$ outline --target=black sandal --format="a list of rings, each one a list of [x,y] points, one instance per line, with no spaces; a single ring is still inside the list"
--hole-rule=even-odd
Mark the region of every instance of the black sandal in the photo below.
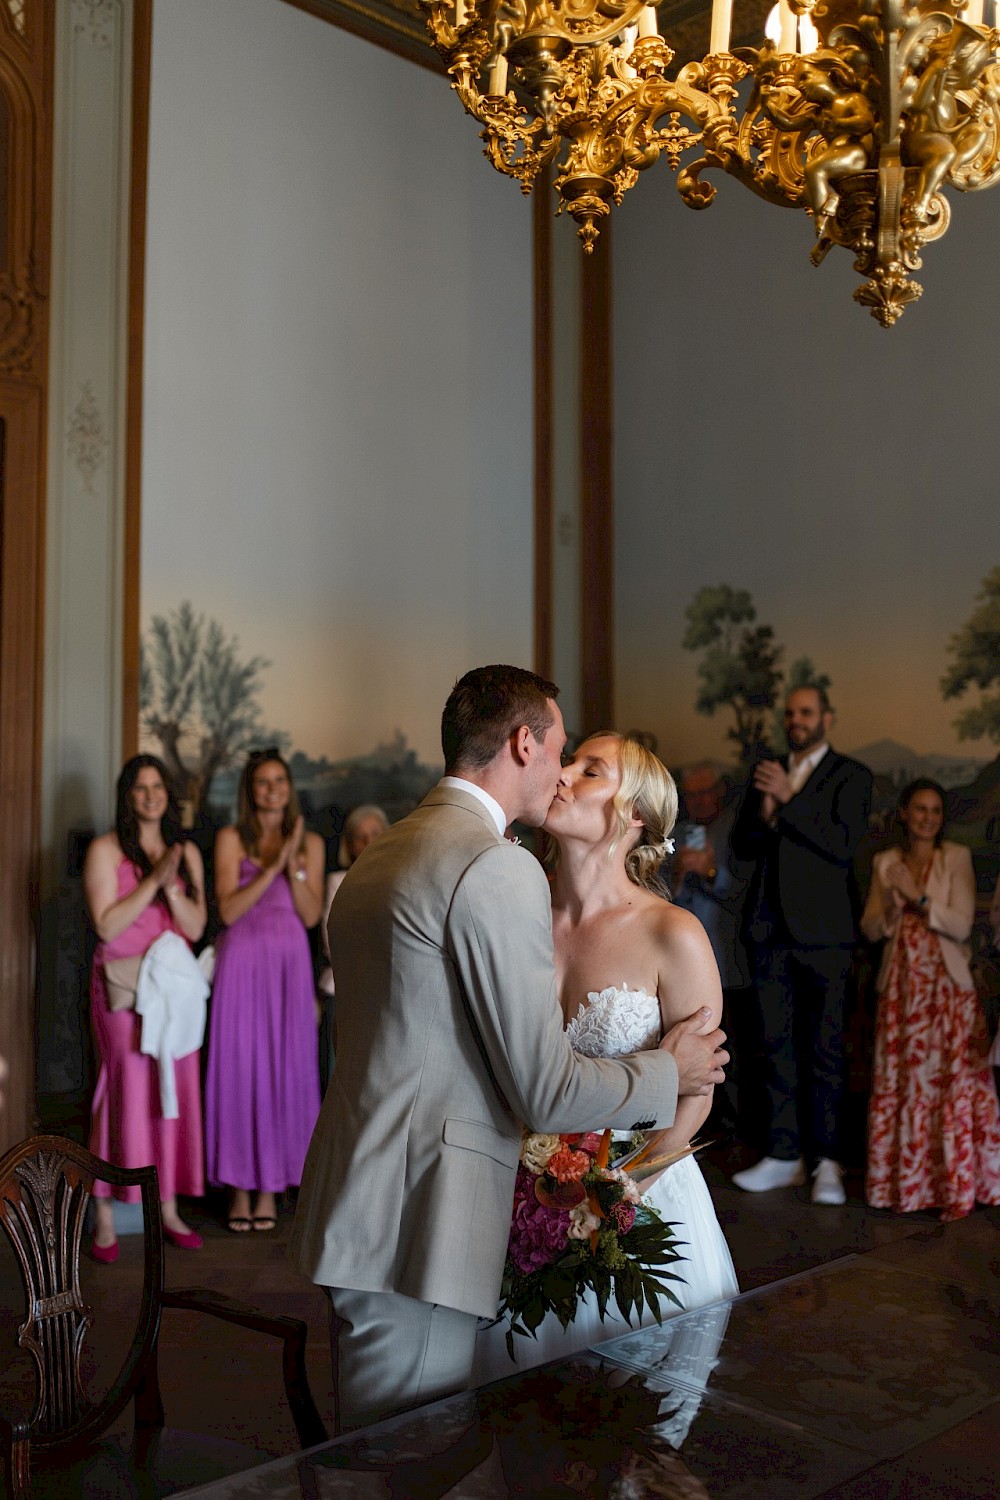
[[[226,1222],[226,1226],[229,1232],[236,1234],[241,1234],[248,1233],[255,1222],[249,1217],[245,1216],[230,1216]]]
[[[277,1217],[274,1215],[255,1215],[251,1221],[253,1229],[258,1232],[269,1232],[275,1230],[277,1226]]]

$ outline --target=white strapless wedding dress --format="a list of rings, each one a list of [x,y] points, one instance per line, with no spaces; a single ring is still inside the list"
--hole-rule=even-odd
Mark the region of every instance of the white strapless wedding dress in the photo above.
[[[660,1311],[664,1319],[737,1296],[739,1289],[729,1248],[722,1233],[705,1180],[694,1157],[686,1157],[666,1170],[645,1194],[646,1200],[673,1228],[684,1258],[669,1268],[684,1279],[668,1283],[683,1306],[661,1298]],[[565,1331],[555,1316],[548,1314],[537,1331],[537,1338],[514,1336],[515,1363],[506,1349],[507,1318],[481,1330],[477,1338],[472,1385],[482,1385],[522,1369],[568,1356],[573,1352],[656,1322],[649,1309],[644,1309],[641,1323],[626,1324],[613,1303],[601,1321],[593,1293],[580,1303],[574,1320]],[[662,1034],[659,1000],[642,989],[632,990],[625,985],[589,994],[586,1003],[566,1027],[573,1049],[590,1057],[617,1057],[657,1047]]]

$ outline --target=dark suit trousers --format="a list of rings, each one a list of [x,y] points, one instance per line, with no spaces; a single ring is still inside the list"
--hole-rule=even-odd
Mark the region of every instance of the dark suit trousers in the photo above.
[[[793,1160],[803,1154],[839,1160],[839,1127],[844,1088],[843,1040],[846,990],[852,955],[850,948],[802,948],[770,944],[755,951],[756,980],[769,1065],[767,1082],[771,1108],[770,1155],[782,1160]]]

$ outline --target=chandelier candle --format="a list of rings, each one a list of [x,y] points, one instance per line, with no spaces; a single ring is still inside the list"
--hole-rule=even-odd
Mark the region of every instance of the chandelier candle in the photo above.
[[[711,17],[710,50],[711,54],[722,54],[728,51],[730,39],[732,12],[732,0],[713,0]]]

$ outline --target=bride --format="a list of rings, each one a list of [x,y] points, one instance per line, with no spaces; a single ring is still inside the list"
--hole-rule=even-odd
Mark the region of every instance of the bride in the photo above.
[[[710,1006],[717,1026],[723,1006],[719,974],[705,930],[693,915],[672,905],[658,877],[677,812],[677,790],[666,768],[637,740],[614,733],[598,733],[582,743],[565,765],[544,826],[559,848],[552,892],[555,967],[567,1032],[576,1051],[595,1057],[617,1056],[657,1047],[663,1032],[701,1006]],[[644,1198],[672,1225],[686,1259],[672,1267],[684,1280],[670,1283],[682,1307],[661,1297],[660,1311],[663,1318],[734,1296],[739,1292],[732,1261],[703,1176],[692,1155],[643,1183]],[[480,1385],[629,1331],[612,1306],[601,1321],[591,1293],[567,1330],[549,1313],[533,1338],[515,1337],[516,1366],[506,1350],[506,1319],[481,1330],[477,1342],[473,1384]],[[711,1095],[681,1098],[673,1126],[655,1134],[653,1156],[682,1150],[701,1128],[711,1109]],[[656,1322],[646,1308],[641,1323]]]

